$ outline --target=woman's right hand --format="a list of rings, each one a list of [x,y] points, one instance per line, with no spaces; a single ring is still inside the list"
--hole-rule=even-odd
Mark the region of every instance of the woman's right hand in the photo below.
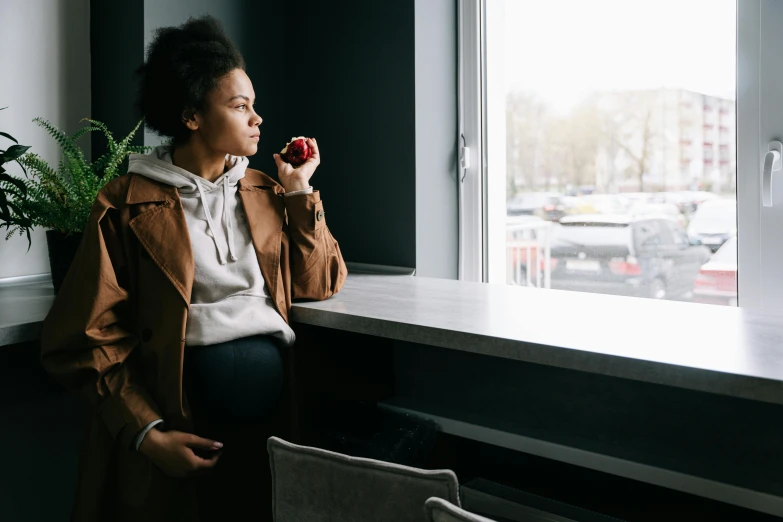
[[[153,428],[145,436],[138,450],[153,461],[168,477],[195,477],[203,475],[211,471],[217,463],[223,452],[219,449],[223,446],[218,442],[189,433],[175,430],[163,431]],[[207,459],[200,457],[193,452],[192,448],[214,451],[214,455]]]

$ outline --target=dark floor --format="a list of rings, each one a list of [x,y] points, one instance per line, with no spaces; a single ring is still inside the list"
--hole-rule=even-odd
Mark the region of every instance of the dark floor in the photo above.
[[[38,346],[34,343],[0,346],[0,445],[3,449],[3,460],[0,466],[0,521],[12,522],[68,521],[75,490],[78,455],[86,411],[82,404],[51,379],[38,364]]]

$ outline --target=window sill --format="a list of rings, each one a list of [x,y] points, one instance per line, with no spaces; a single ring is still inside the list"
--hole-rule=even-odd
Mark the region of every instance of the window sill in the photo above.
[[[295,322],[534,363],[783,405],[783,322],[781,316],[756,313],[739,308],[520,287],[419,277],[350,274],[342,291],[326,301],[294,303],[291,319]]]

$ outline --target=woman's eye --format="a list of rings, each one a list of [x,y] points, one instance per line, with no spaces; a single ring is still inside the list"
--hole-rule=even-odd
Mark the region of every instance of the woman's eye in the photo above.
[[[236,108],[245,108],[246,106],[245,104],[241,104],[241,105]]]

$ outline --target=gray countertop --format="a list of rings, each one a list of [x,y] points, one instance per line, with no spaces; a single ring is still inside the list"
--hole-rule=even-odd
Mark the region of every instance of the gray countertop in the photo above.
[[[16,278],[18,282],[3,281],[0,285],[0,349],[6,345],[37,340],[39,335],[41,325],[54,300],[54,294],[50,274],[43,274],[39,276],[29,276],[21,278]]]
[[[417,277],[359,275],[350,278],[342,291],[326,301],[302,303],[295,306],[291,319],[299,322],[500,357],[774,403],[783,404],[783,316],[754,313],[739,308],[623,297]]]
[[[499,285],[410,276],[351,274],[341,292],[326,301],[294,303],[291,321],[494,356],[774,403],[783,405],[783,315],[767,315],[736,308]],[[37,339],[40,326],[53,300],[51,281],[0,286],[0,346]]]

